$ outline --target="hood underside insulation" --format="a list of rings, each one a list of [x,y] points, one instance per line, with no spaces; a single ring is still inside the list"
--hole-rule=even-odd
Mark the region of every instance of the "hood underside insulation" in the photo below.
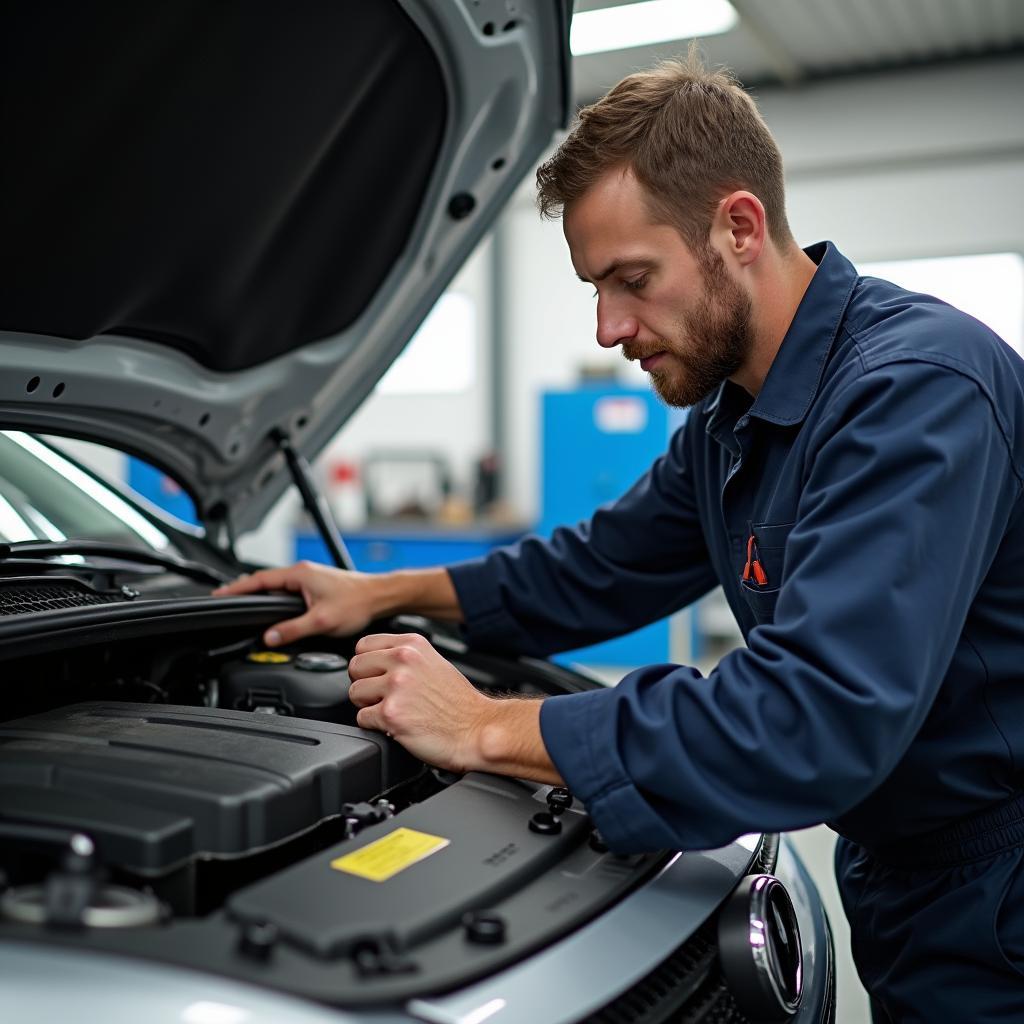
[[[0,167],[0,274],[4,291],[2,329],[76,339],[116,333],[166,344],[216,371],[243,370],[347,328],[365,308],[405,245],[413,228],[444,133],[447,100],[441,69],[427,41],[398,5],[388,0],[305,0],[290,4],[263,0],[183,1],[170,4],[107,2],[56,6],[22,1],[6,11],[0,49],[0,132],[6,156]]]

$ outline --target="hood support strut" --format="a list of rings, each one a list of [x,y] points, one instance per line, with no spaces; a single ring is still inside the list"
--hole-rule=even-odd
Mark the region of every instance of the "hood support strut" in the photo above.
[[[297,453],[284,431],[278,428],[272,433],[272,439],[285,458],[291,476],[300,494],[304,506],[311,517],[336,566],[349,571],[355,568],[348,551],[339,533],[330,510],[323,495],[317,488],[309,463]]]

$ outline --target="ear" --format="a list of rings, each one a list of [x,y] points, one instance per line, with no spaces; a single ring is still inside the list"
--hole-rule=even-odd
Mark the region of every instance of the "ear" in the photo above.
[[[719,201],[713,223],[712,230],[718,237],[724,248],[741,266],[747,266],[758,260],[767,238],[765,211],[763,205],[757,197],[749,192],[740,190],[731,193]]]

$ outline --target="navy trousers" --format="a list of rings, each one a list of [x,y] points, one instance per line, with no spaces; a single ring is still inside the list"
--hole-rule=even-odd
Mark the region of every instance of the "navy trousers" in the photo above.
[[[911,842],[871,851],[840,837],[836,849],[836,872],[845,911],[851,926],[853,956],[863,983],[871,997],[875,1024],[1024,1024],[1024,795]]]

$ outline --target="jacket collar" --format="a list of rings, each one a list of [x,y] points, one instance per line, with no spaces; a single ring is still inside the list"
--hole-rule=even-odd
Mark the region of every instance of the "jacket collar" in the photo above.
[[[811,245],[804,251],[817,267],[757,397],[752,404],[747,393],[730,381],[725,381],[704,408],[708,415],[707,432],[724,443],[723,433],[731,432],[738,417],[744,413],[778,425],[795,425],[804,419],[818,391],[826,362],[858,277],[856,269],[830,241]]]
[[[780,425],[794,425],[804,419],[818,391],[826,362],[858,277],[856,269],[830,242],[821,242],[804,250],[818,268],[811,280],[760,391],[750,410],[750,415]]]

